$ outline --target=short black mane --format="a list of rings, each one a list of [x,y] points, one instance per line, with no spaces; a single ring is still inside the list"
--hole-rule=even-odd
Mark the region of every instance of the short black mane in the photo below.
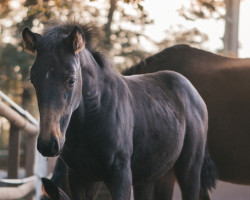
[[[96,48],[95,41],[98,36],[98,41],[102,35],[100,28],[97,27],[92,24],[83,24],[76,22],[54,22],[47,26],[46,28],[42,35],[42,39],[38,42],[37,47],[39,48],[41,45],[43,49],[44,48],[51,50],[61,45],[63,40],[64,39],[65,39],[70,32],[73,31],[74,27],[77,26],[81,27],[83,31],[84,37],[86,41],[86,48],[87,48],[91,51],[96,51]]]
[[[73,30],[75,26],[80,26],[83,31],[84,37],[86,42],[85,47],[89,50],[96,61],[101,67],[105,66],[108,62],[110,65],[110,61],[104,52],[105,51],[99,47],[103,45],[98,41],[103,41],[102,38],[103,36],[102,29],[90,23],[84,24],[76,22],[54,22],[47,26],[46,28],[42,35],[43,37],[38,41],[37,48],[52,50],[63,45],[63,41],[69,34]]]

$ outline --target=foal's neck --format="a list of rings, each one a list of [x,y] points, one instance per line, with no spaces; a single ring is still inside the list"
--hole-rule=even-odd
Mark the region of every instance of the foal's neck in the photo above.
[[[112,88],[115,93],[115,89],[114,85],[119,84],[121,76],[112,68],[110,63],[104,57],[104,56],[97,52],[90,52],[87,50],[83,50],[80,55],[81,56],[80,60],[82,69],[82,92],[83,100],[85,111],[85,116],[93,116],[98,117],[98,113],[103,106],[106,106],[102,104],[109,103],[113,100],[110,98],[104,103],[102,100],[102,96],[113,95],[110,91]]]

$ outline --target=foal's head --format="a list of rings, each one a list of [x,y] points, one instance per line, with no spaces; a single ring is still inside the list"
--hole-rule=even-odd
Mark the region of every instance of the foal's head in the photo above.
[[[82,82],[80,60],[79,52],[85,47],[85,34],[82,28],[78,26],[59,26],[48,29],[43,35],[41,35],[31,32],[26,26],[22,33],[25,49],[31,52],[36,52],[36,59],[31,69],[30,76],[31,81],[35,88],[37,97],[40,115],[40,132],[37,144],[38,151],[44,156],[56,156],[61,150],[65,140],[65,133],[69,123],[72,112],[78,107],[82,97]]]

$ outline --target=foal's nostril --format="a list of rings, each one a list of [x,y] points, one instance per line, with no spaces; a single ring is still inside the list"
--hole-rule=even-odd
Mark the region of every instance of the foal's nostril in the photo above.
[[[51,149],[52,150],[52,154],[57,154],[59,150],[59,144],[57,139],[56,138],[52,138]]]

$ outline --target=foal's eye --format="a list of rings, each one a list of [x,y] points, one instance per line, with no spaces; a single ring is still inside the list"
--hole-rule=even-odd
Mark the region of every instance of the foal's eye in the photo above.
[[[76,78],[70,78],[68,81],[68,86],[71,87],[73,86],[76,80]]]

